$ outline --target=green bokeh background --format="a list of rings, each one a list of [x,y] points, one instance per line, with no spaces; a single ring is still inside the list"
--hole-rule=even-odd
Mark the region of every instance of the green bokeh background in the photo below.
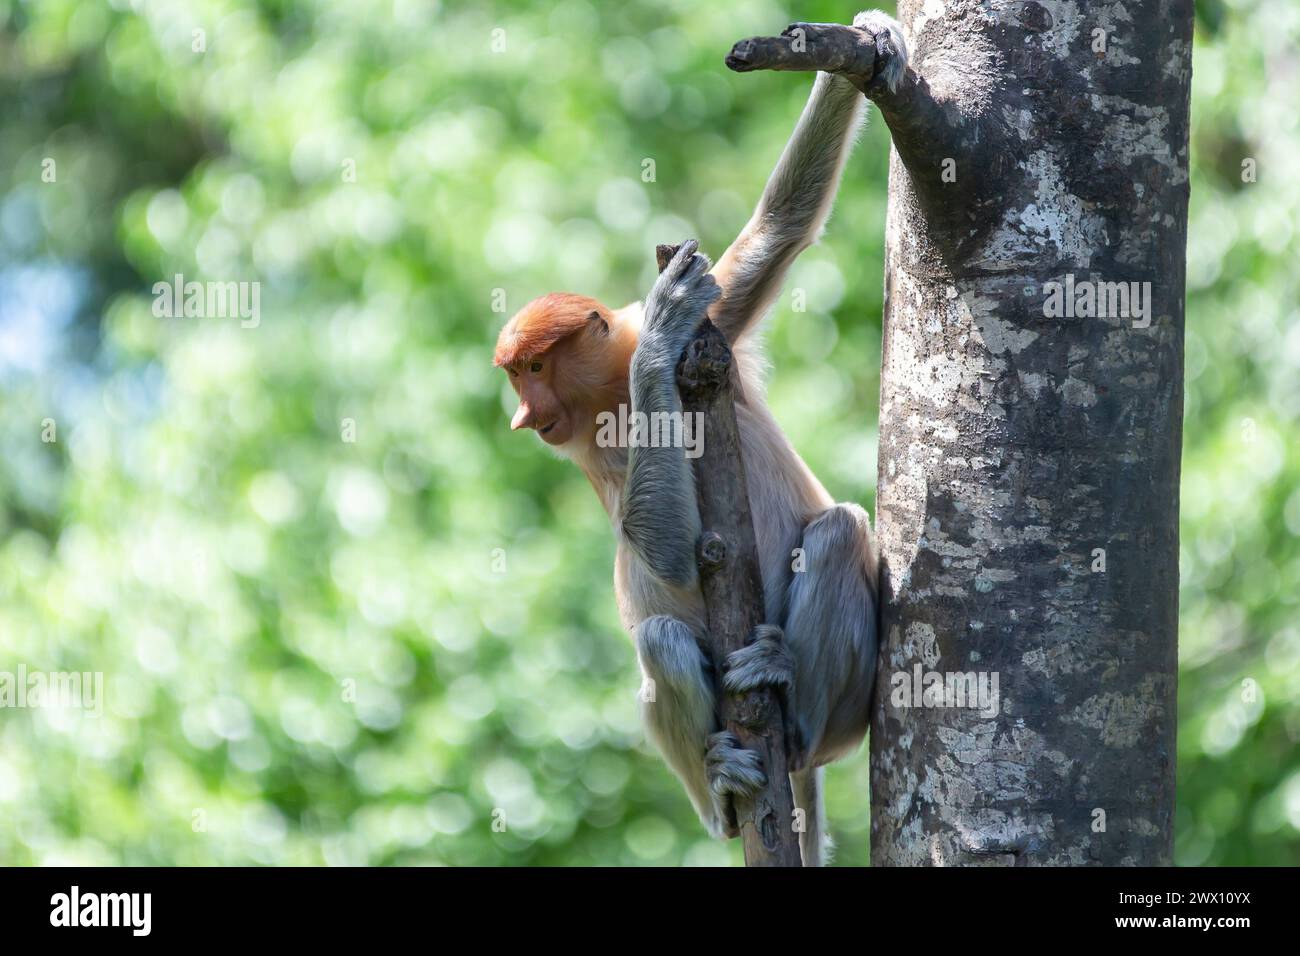
[[[716,256],[744,222],[808,92],[807,76],[727,73],[721,60],[734,38],[777,31],[792,19],[849,20],[854,9],[831,3],[524,3],[0,0],[0,669],[103,671],[106,712],[0,709],[0,864],[735,864],[738,848],[706,840],[677,784],[643,741],[634,700],[639,677],[611,595],[612,543],[603,512],[577,470],[506,426],[512,395],[489,355],[504,314],[549,289],[575,289],[616,305],[641,297],[653,277],[652,246],[694,234]],[[1300,342],[1296,229],[1300,213],[1300,8],[1291,0],[1207,0],[1197,5],[1187,323],[1177,861],[1185,865],[1300,862],[1300,637],[1295,618],[1300,569]],[[795,443],[836,497],[874,505],[887,133],[875,117],[850,165],[826,239],[802,258],[789,285],[807,291],[807,311],[794,313],[788,289],[769,323],[773,407]],[[180,272],[188,279],[262,282],[261,321],[154,318],[151,285]],[[842,865],[867,861],[866,752],[829,771],[829,811]],[[1257,163],[1258,183],[1241,180],[1246,158]]]

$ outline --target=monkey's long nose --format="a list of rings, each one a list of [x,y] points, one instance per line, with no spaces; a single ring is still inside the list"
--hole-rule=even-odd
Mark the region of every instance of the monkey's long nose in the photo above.
[[[511,421],[511,429],[516,430],[523,428],[528,428],[534,426],[533,414],[531,409],[526,403],[521,402]]]

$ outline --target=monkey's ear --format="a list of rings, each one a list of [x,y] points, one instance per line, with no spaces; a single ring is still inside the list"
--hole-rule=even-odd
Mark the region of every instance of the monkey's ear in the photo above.
[[[598,331],[602,334],[607,335],[609,331],[608,323],[602,318],[599,312],[593,310],[588,317],[589,322],[593,323],[593,327],[598,323]]]

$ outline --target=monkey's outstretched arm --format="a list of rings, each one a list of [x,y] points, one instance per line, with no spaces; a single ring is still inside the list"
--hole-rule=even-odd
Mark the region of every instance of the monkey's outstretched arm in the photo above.
[[[711,311],[712,320],[732,344],[763,316],[781,290],[788,269],[800,253],[817,239],[831,208],[844,165],[863,114],[865,98],[847,79],[819,72],[810,97],[794,131],[768,181],[750,221],[718,261],[713,273],[725,293]]]
[[[660,579],[675,585],[689,585],[697,579],[695,548],[700,529],[693,475],[682,447],[640,447],[632,441],[620,511],[620,531],[627,543]],[[709,259],[696,252],[697,244],[693,239],[683,244],[656,282],[646,301],[642,332],[631,362],[630,394],[633,413],[642,412],[652,424],[654,413],[681,412],[674,371],[684,348],[705,320],[707,309],[720,292],[709,272]]]
[[[818,238],[828,215],[864,111],[865,97],[853,77],[822,72],[817,77],[810,98],[748,224],[719,260],[712,272],[725,293],[711,311],[711,319],[733,343],[764,315],[782,288],[787,271],[798,255]],[[889,33],[903,53],[891,63],[887,82],[896,83],[906,65],[906,50],[898,24],[883,13],[872,11],[857,16],[853,25],[867,34]],[[794,24],[784,34],[792,45],[807,32],[816,38],[819,24]],[[727,60],[730,68],[742,71],[756,68],[743,59],[746,48],[742,41]],[[844,64],[846,71],[854,68],[852,63]]]

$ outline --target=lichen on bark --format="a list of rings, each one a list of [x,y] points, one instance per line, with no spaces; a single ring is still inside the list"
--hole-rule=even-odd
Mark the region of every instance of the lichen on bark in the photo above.
[[[900,91],[870,90],[893,134],[887,249],[877,526],[882,558],[881,650],[871,735],[873,863],[942,865],[1167,864],[1171,859],[1176,688],[1178,479],[1181,436],[1183,305],[1192,6],[1188,0],[1147,0],[1109,4],[901,0],[899,11],[915,67]],[[918,664],[941,674],[980,672],[999,675],[1000,708],[992,718],[973,708],[895,705],[890,687]],[[1048,286],[1068,281],[1072,290],[1125,282],[1149,291],[1149,315],[1048,314]]]

